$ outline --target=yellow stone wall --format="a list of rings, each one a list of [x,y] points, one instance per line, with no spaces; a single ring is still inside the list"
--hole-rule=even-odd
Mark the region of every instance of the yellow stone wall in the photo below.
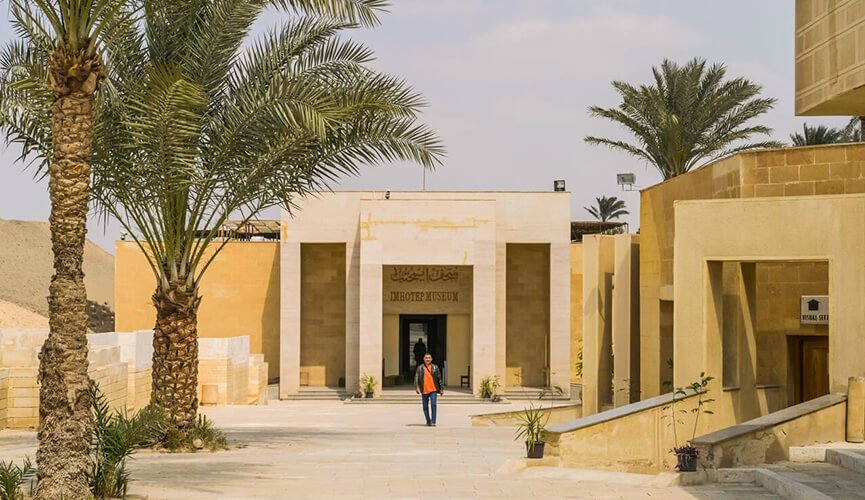
[[[307,378],[305,386],[337,386],[340,378],[345,377],[345,359],[346,263],[345,244],[316,243],[314,244],[301,244],[301,360],[301,379]]]
[[[795,101],[796,113],[800,115],[835,115],[858,116],[865,115],[865,34],[865,0],[796,0],[795,41]]]
[[[384,370],[385,376],[390,376],[399,375],[400,368],[399,349],[399,315],[395,314],[384,314],[382,323],[383,329],[383,335],[382,350],[384,361]]]
[[[512,374],[520,373],[521,385],[535,387],[546,386],[546,373],[550,308],[549,301],[549,245],[535,244],[507,244],[506,289],[506,365]],[[508,380],[508,385],[517,385],[515,380]]]
[[[582,285],[583,279],[583,256],[581,243],[572,243],[570,247],[571,277],[571,292],[570,296],[571,303],[570,307],[571,355],[572,364],[571,379],[571,383],[581,383],[581,377],[577,375],[576,365],[579,361],[579,356],[582,349],[583,315]]]
[[[229,242],[217,257],[204,276],[200,289],[202,300],[198,318],[198,332],[200,337],[224,338],[245,335],[250,337],[251,352],[264,354],[269,369],[268,376],[272,379],[279,376],[279,309],[280,305],[279,274],[279,244],[275,242]],[[155,312],[151,299],[155,286],[155,278],[141,250],[132,241],[117,241],[115,249],[115,296],[116,306],[115,327],[116,331],[130,331],[154,328]]]
[[[674,223],[674,202],[683,200],[778,197],[865,193],[865,145],[855,144],[787,148],[741,153],[641,191],[640,305],[641,309],[641,397],[646,398],[666,391],[661,385],[666,370],[663,349],[661,321],[672,316],[662,311],[662,301],[672,301]],[[784,334],[810,334],[816,331],[812,326],[798,325],[798,316],[791,316],[791,299],[797,306],[801,289],[822,290],[829,285],[812,280],[815,269],[800,271],[797,264],[772,264],[777,267],[793,266],[789,271],[764,272],[762,281],[758,282],[757,295],[767,299],[758,306],[758,332],[779,332],[778,326],[784,324]],[[774,373],[769,379],[779,379],[779,370],[786,370],[786,359],[776,362],[774,370],[764,369],[761,373]],[[768,361],[777,357],[779,346],[776,338],[773,346],[764,359]],[[786,297],[783,307],[772,301],[783,293]],[[788,279],[803,273],[794,283]],[[775,277],[785,280],[775,284]],[[675,306],[670,303],[665,309],[671,309]]]
[[[460,377],[469,373],[466,368],[471,364],[471,316],[468,314],[452,314],[447,316],[447,363],[446,384],[453,387],[460,387]]]

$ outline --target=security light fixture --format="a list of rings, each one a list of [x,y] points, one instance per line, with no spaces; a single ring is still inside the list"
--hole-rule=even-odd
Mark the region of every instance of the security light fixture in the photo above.
[[[566,189],[565,184],[565,180],[560,179],[558,180],[554,180],[554,191],[557,192],[564,192]]]
[[[390,191],[389,189],[385,191],[385,195],[384,195],[386,200],[389,200],[390,198]]]
[[[622,173],[617,175],[617,184],[622,186],[622,191],[626,190],[630,191],[635,183],[636,179],[635,174],[631,173]]]

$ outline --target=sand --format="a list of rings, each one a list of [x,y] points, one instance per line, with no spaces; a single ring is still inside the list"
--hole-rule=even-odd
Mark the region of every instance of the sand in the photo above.
[[[0,329],[5,328],[48,328],[48,318],[10,302],[0,300]]]

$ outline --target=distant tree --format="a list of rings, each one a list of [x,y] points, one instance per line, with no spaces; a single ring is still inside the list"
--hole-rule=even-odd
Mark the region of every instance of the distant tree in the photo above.
[[[654,85],[635,86],[616,80],[612,84],[623,101],[615,108],[589,107],[590,115],[606,118],[626,128],[637,139],[634,143],[591,136],[584,138],[589,144],[603,145],[629,153],[650,163],[667,179],[680,175],[720,157],[743,150],[782,146],[778,141],[743,143],[753,136],[768,135],[773,130],[765,126],[749,124],[753,119],[772,109],[776,99],[759,97],[761,87],[743,78],[725,80],[726,70],[725,65],[717,64],[707,67],[705,60],[695,58],[682,66],[665,59],[660,67],[653,67]]]
[[[583,208],[598,220],[604,222],[630,214],[625,208],[625,202],[615,197],[609,197],[603,196],[596,199],[596,206],[586,207]]]
[[[810,126],[807,123],[803,124],[803,129],[801,133],[797,132],[790,135],[793,146],[806,146],[843,143],[852,142],[850,139],[854,133],[852,129],[848,131],[853,122],[843,129],[828,127],[824,125]]]

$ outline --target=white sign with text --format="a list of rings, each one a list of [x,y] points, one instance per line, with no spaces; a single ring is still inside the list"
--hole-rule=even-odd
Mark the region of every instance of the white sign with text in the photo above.
[[[801,296],[801,313],[800,320],[801,324],[828,324],[829,320],[829,297],[825,295],[817,295],[813,296]]]

